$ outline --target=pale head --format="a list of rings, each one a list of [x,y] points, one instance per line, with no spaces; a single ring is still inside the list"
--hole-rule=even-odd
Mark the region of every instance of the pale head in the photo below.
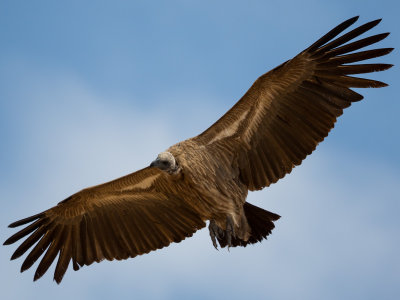
[[[173,155],[169,152],[161,152],[157,157],[150,165],[150,167],[156,167],[162,170],[164,170],[170,172],[174,172],[177,168],[177,164],[175,159]]]

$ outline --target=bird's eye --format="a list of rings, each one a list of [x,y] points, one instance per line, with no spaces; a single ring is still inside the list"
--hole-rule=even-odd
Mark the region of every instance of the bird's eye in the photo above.
[[[168,165],[168,161],[163,161],[162,164],[164,165]]]

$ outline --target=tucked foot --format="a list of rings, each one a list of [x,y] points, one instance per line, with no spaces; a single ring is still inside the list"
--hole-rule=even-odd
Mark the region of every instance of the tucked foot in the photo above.
[[[217,239],[222,238],[224,234],[224,233],[220,227],[216,224],[214,220],[210,220],[209,229],[210,236],[214,247],[215,247],[216,250],[218,250]]]
[[[225,234],[226,238],[226,242],[228,246],[228,251],[232,244],[232,238],[235,238],[234,224],[233,220],[231,216],[227,216],[226,221],[226,229]]]
[[[218,250],[218,247],[217,240],[221,248],[228,246],[228,249],[233,246],[232,241],[236,238],[236,234],[234,228],[234,224],[233,220],[231,216],[227,216],[226,221],[226,226],[225,230],[221,229],[216,223],[214,220],[210,220],[209,227],[209,231],[212,242],[214,247]]]

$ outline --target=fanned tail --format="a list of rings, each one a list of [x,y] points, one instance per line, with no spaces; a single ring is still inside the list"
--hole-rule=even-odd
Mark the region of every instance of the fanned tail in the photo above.
[[[246,202],[243,207],[247,221],[251,229],[251,235],[247,241],[242,240],[238,238],[232,238],[232,243],[231,247],[241,246],[245,247],[249,244],[254,244],[260,242],[264,239],[267,239],[267,236],[271,234],[272,230],[275,228],[274,221],[276,221],[281,217],[276,214],[263,209]],[[225,238],[218,238],[218,242],[223,249],[227,244]]]

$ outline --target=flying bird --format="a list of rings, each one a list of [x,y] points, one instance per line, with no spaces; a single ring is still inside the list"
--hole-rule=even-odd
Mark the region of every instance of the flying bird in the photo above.
[[[394,48],[385,48],[357,51],[387,38],[389,32],[353,40],[377,25],[381,20],[371,21],[344,34],[339,35],[358,20],[357,16],[340,24],[299,54],[258,78],[246,93],[226,114],[200,135],[178,143],[159,154],[149,166],[113,181],[81,190],[51,208],[33,216],[11,223],[9,227],[26,226],[6,240],[4,245],[9,245],[25,238],[12,255],[12,261],[28,252],[20,271],[26,271],[44,254],[35,272],[34,280],[41,278],[58,256],[53,279],[60,283],[71,261],[74,270],[104,260],[122,260],[162,248],[191,236],[209,222],[209,232],[213,246],[228,247],[245,246],[259,242],[267,238],[280,216],[246,202],[247,192],[260,190],[281,179],[304,160],[328,134],[343,111],[354,102],[360,101],[364,97],[350,88],[375,88],[388,86],[382,82],[348,75],[387,70],[393,65],[380,63],[362,64],[358,62],[386,55]]]

